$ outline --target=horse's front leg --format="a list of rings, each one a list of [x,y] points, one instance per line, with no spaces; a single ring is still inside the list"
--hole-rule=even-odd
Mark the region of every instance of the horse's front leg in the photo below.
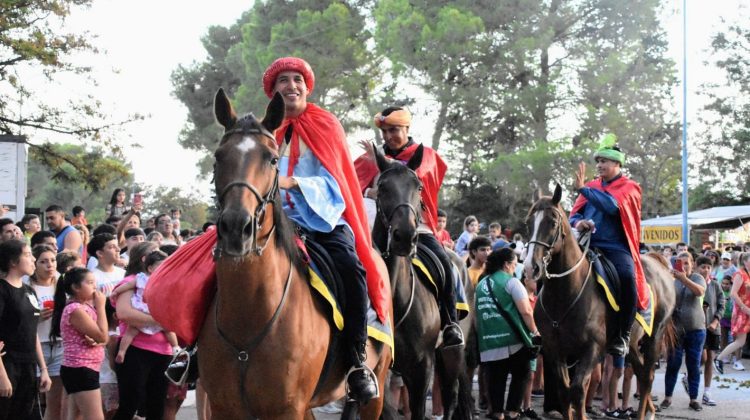
[[[586,420],[585,406],[586,392],[590,381],[592,370],[595,364],[595,353],[593,348],[588,348],[580,357],[575,367],[574,374],[570,381],[570,402],[575,412],[575,418],[581,420]]]
[[[436,372],[439,372],[440,378],[440,388],[443,405],[444,415],[445,419],[451,419],[456,408],[460,373],[464,368],[464,351],[463,347],[455,346],[448,349],[440,349],[436,350]]]
[[[571,387],[566,361],[561,357],[560,359],[552,361],[553,367],[552,371],[550,373],[555,376],[555,381],[557,384],[557,392],[560,408],[560,412],[565,420],[572,420],[571,397],[570,393]],[[547,369],[545,365],[545,372]]]
[[[427,356],[423,360],[407,370],[403,370],[403,378],[407,388],[409,396],[409,403],[413,419],[424,419],[426,411],[426,399],[431,377],[434,367],[434,356]]]

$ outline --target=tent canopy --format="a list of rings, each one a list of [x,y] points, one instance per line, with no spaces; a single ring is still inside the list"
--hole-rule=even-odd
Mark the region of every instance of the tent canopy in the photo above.
[[[688,223],[693,230],[699,230],[732,229],[740,227],[746,223],[750,222],[750,205],[745,205],[741,206],[735,206],[715,207],[707,209],[689,212],[688,215]],[[644,220],[640,223],[642,227],[651,226],[682,226],[682,214],[675,214],[667,216]]]

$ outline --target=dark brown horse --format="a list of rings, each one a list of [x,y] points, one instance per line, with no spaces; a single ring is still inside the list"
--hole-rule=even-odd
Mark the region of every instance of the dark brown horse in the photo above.
[[[421,197],[422,185],[415,171],[422,162],[423,150],[420,145],[410,160],[404,165],[394,161],[388,161],[376,147],[376,159],[380,174],[378,182],[377,215],[373,228],[373,241],[383,253],[391,280],[395,328],[395,346],[398,350],[393,369],[402,375],[409,394],[409,402],[413,419],[425,419],[426,396],[434,368],[441,376],[441,394],[443,398],[445,419],[451,419],[455,411],[462,352],[458,351],[447,355],[437,348],[440,331],[440,316],[438,304],[432,292],[415,275],[411,261],[415,253],[418,236],[417,230],[421,213]]]
[[[220,419],[293,419],[312,418],[311,408],[344,396],[344,379],[347,369],[342,343],[331,349],[332,338],[338,334],[328,318],[327,311],[320,299],[314,296],[294,236],[293,226],[282,211],[278,186],[278,164],[280,157],[272,133],[284,119],[284,103],[278,93],[269,105],[264,119],[260,122],[251,114],[238,119],[223,90],[218,91],[215,102],[215,116],[226,131],[215,154],[215,187],[220,210],[217,226],[219,238],[216,250],[217,291],[198,339],[200,378],[209,395],[213,416]],[[369,365],[378,377],[381,395],[361,408],[360,414],[363,419],[377,419],[382,411],[383,382],[391,361],[391,348],[370,342],[367,347]],[[328,351],[339,352],[330,369],[323,369]]]
[[[526,265],[527,273],[532,272],[535,280],[544,278],[544,286],[540,292],[534,315],[542,337],[544,355],[545,387],[557,391],[557,399],[564,419],[585,419],[585,397],[592,369],[604,353],[607,341],[607,319],[610,315],[600,289],[593,277],[591,265],[576,240],[560,202],[562,190],[558,184],[552,197],[540,197],[530,209],[527,221],[531,235],[527,251]],[[639,323],[634,321],[628,358],[637,376],[641,394],[639,418],[644,419],[647,411],[655,412],[651,397],[651,391],[654,375],[654,365],[658,356],[658,345],[670,323],[675,301],[673,278],[663,261],[650,254],[641,258],[647,281],[651,286],[655,300],[653,335],[647,337]]]

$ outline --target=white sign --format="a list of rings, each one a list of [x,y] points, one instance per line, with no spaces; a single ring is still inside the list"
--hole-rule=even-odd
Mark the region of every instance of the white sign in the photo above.
[[[11,210],[4,216],[17,221],[24,215],[26,190],[27,170],[27,151],[25,141],[25,137],[19,136],[10,136],[4,135],[0,137],[0,204],[7,207]]]

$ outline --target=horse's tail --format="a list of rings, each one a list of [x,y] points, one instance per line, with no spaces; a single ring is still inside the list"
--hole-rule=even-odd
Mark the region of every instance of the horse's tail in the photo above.
[[[661,352],[663,348],[666,352],[666,354],[670,354],[676,348],[677,344],[677,334],[674,319],[670,316],[669,320],[664,327],[664,331],[662,335],[661,342],[657,347],[657,351]]]
[[[671,268],[668,261],[667,260],[664,256],[658,253],[654,252],[650,252],[645,255],[652,258],[663,266],[664,268],[669,269]]]

